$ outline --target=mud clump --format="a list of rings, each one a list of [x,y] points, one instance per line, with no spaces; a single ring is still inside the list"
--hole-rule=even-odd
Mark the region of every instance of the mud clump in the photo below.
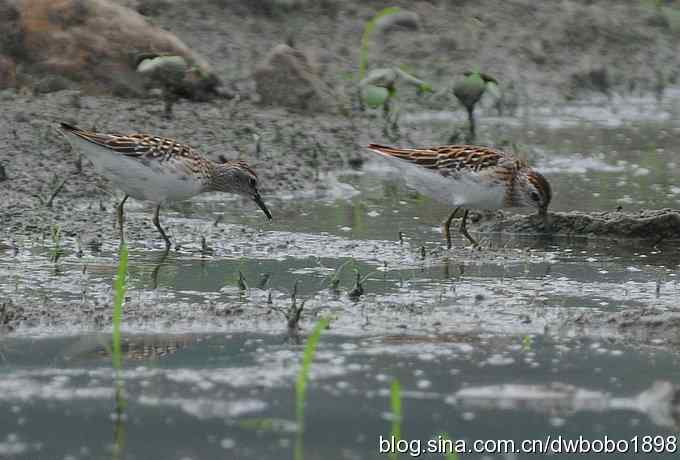
[[[658,241],[669,239],[680,239],[680,213],[670,209],[644,210],[634,213],[617,211],[594,213],[571,212],[567,213],[549,213],[549,226],[545,229],[543,220],[536,215],[522,215],[506,216],[500,212],[478,216],[473,222],[478,232],[499,233],[536,233],[551,234],[563,236],[585,236],[598,237],[648,239]]]
[[[278,106],[302,112],[312,113],[323,112],[337,112],[337,105],[331,91],[321,79],[305,54],[298,50],[284,44],[280,44],[273,48],[263,62],[256,67],[253,76],[256,83],[257,92],[263,105]]]
[[[6,333],[14,331],[21,322],[23,318],[23,308],[15,306],[11,302],[4,302],[0,304],[0,333]]]
[[[607,336],[624,337],[634,342],[659,345],[664,344],[680,345],[680,312],[666,310],[654,307],[635,307],[616,312],[586,312],[570,322],[588,334],[596,336]]]

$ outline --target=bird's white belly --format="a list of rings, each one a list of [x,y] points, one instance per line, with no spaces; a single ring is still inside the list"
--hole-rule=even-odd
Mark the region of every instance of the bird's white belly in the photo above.
[[[135,199],[161,203],[185,200],[201,192],[203,188],[202,182],[187,175],[187,170],[172,162],[159,163],[154,160],[144,162],[138,159],[127,157],[73,136],[69,136],[72,145],[79,148],[93,164],[96,172],[105,177],[116,187]]]
[[[412,165],[396,158],[390,161],[391,165],[398,167],[408,186],[443,203],[449,204],[453,207],[464,207],[474,209],[499,209],[504,207],[505,197],[505,188],[500,184],[486,181],[474,172],[460,173],[453,176],[445,177],[438,173],[418,166]]]

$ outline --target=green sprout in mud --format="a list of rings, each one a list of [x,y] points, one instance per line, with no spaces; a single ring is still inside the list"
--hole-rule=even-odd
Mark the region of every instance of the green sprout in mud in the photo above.
[[[49,186],[50,191],[48,197],[46,198],[41,195],[37,195],[37,197],[46,208],[53,208],[53,203],[58,194],[62,191],[66,181],[66,179],[61,179],[55,174],[53,177]]]
[[[226,277],[225,282],[228,284],[233,284],[237,286],[241,294],[243,294],[248,291],[249,287],[247,280],[243,273],[243,268],[245,264],[245,259],[241,259],[238,270],[231,276]]]
[[[53,244],[52,253],[51,259],[54,264],[56,264],[63,253],[61,246],[61,229],[59,225],[54,225],[52,228],[52,240]]]
[[[418,93],[421,94],[432,91],[432,87],[427,83],[410,74],[399,68],[379,68],[371,71],[365,78],[360,81],[360,87],[362,102],[371,108],[378,108],[382,107],[384,120],[383,133],[387,136],[400,133],[398,124],[400,111],[393,103],[396,99],[398,87],[407,84],[416,87]]]
[[[114,300],[112,342],[112,364],[115,371],[116,387],[115,393],[116,413],[114,428],[113,458],[116,459],[122,458],[122,453],[124,448],[125,438],[124,419],[123,415],[126,405],[127,405],[124,392],[124,385],[122,375],[121,325],[123,310],[123,305],[127,289],[128,248],[126,244],[122,243],[120,249],[118,270],[114,284]]]
[[[339,289],[340,278],[345,268],[350,264],[355,264],[353,257],[342,263],[328,278],[331,291],[338,293]]]
[[[297,377],[295,388],[296,394],[296,408],[297,436],[294,459],[299,460],[303,459],[303,446],[304,418],[306,391],[312,364],[321,335],[323,331],[329,327],[330,319],[324,318],[318,322],[308,339],[304,350],[302,366]]]
[[[369,48],[370,38],[379,21],[384,18],[400,12],[398,7],[389,7],[382,10],[366,23],[362,37],[360,52],[359,81],[360,101],[372,108],[382,108],[386,123],[383,130],[387,136],[391,127],[394,132],[398,131],[398,110],[394,110],[394,114],[390,120],[391,102],[397,94],[396,82],[401,81],[416,86],[419,92],[427,92],[432,91],[431,86],[412,75],[401,68],[381,68],[368,72]]]
[[[382,18],[399,12],[401,8],[395,7],[388,7],[379,12],[370,20],[366,23],[362,37],[360,53],[359,80],[362,81],[366,75],[368,65],[369,47],[369,42],[372,31],[374,30],[378,21]]]
[[[469,134],[465,142],[471,143],[475,141],[476,133],[476,125],[474,115],[474,110],[476,105],[485,93],[487,89],[497,95],[497,80],[493,77],[478,71],[469,71],[464,73],[464,78],[456,83],[453,88],[454,95],[467,111],[469,127]]]
[[[391,429],[391,435],[395,445],[401,438],[402,405],[401,394],[401,389],[400,382],[396,379],[392,381],[390,395],[392,424]],[[390,459],[395,459],[399,456],[395,448],[390,454]]]
[[[355,278],[355,284],[352,290],[348,293],[348,297],[352,300],[357,301],[365,292],[363,285],[363,282],[367,279],[370,274],[362,278],[360,270],[358,268],[354,268],[356,280]]]
[[[287,322],[287,329],[289,337],[293,342],[298,344],[300,343],[299,330],[299,322],[304,309],[305,301],[302,301],[298,307],[297,302],[297,298],[299,281],[297,279],[294,284],[291,296],[291,305],[285,315]]]

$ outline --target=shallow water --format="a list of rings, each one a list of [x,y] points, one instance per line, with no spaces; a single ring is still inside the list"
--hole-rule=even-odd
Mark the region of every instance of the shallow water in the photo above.
[[[404,400],[402,437],[425,441],[445,431],[454,439],[527,439],[553,436],[626,439],[636,435],[667,435],[677,431],[672,403],[660,382],[678,382],[677,354],[666,342],[642,329],[626,336],[606,323],[582,325],[583,314],[647,308],[674,312],[679,294],[676,242],[653,246],[644,242],[482,234],[487,250],[475,251],[456,235],[454,251],[445,252],[439,226],[449,209],[398,185],[396,175],[376,160],[361,169],[321,178],[328,186],[290,197],[266,197],[276,219],[269,225],[251,204],[209,195],[167,209],[163,220],[181,247],[165,257],[157,241],[131,240],[129,287],[123,329],[127,334],[124,380],[128,406],[125,420],[113,418],[115,397],[107,343],[110,320],[111,286],[116,264],[114,232],[98,249],[69,236],[61,241],[63,253],[55,264],[51,238],[36,242],[20,235],[5,242],[0,266],[0,295],[26,317],[17,330],[0,338],[0,455],[21,458],[105,458],[115,453],[110,445],[119,442],[124,458],[291,458],[297,442],[294,383],[303,351],[285,331],[294,285],[298,305],[304,304],[301,327],[306,334],[320,317],[331,317],[331,329],[323,335],[309,386],[304,437],[304,458],[378,458],[378,435],[388,436],[391,428],[389,389],[393,378],[401,382]],[[551,181],[555,194],[553,209],[583,211],[677,207],[680,199],[679,165],[673,160],[680,130],[672,103],[652,112],[646,100],[634,108],[569,107],[558,113],[537,110],[525,118],[484,118],[481,136],[511,139]],[[425,113],[403,121],[432,127],[438,117]],[[524,458],[525,454],[470,454],[465,458]],[[131,215],[148,215],[146,207],[131,202]],[[364,295],[349,298],[359,275]],[[201,250],[204,236],[209,250]]]
[[[401,381],[403,400],[402,437],[411,440],[430,440],[445,432],[454,439],[543,439],[549,435],[578,439],[579,435],[595,438],[629,439],[638,434],[672,435],[676,430],[670,404],[658,389],[649,391],[656,380],[676,380],[680,376],[676,354],[580,339],[556,342],[548,339],[456,334],[433,336],[373,336],[350,338],[329,333],[323,337],[313,368],[305,412],[304,458],[377,458],[378,436],[389,437],[391,430],[389,387],[393,379]],[[288,345],[283,335],[249,334],[228,334],[130,337],[126,347],[125,389],[127,408],[123,422],[111,417],[115,409],[110,362],[100,337],[7,340],[4,344],[3,391],[0,396],[6,440],[0,447],[20,458],[105,458],[111,455],[115,439],[129,458],[287,458],[297,443],[293,387],[301,348]],[[473,453],[464,457],[481,458]]]

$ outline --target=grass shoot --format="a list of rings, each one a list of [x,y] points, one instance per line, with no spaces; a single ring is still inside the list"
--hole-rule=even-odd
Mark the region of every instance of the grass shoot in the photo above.
[[[328,328],[330,320],[326,318],[322,318],[317,324],[308,338],[307,343],[304,350],[302,366],[297,377],[295,388],[296,392],[296,409],[297,437],[294,456],[295,460],[302,460],[303,456],[304,413],[305,407],[306,390],[312,363],[313,362],[320,337],[324,329]]]
[[[391,388],[391,414],[392,420],[391,435],[393,440],[396,444],[401,438],[402,405],[401,394],[401,387],[399,381],[396,379],[392,381]],[[395,459],[399,456],[395,448],[390,454],[390,459]]]

